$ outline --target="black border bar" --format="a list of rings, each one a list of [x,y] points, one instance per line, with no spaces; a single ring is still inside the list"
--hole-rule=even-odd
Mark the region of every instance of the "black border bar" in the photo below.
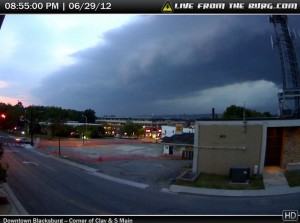
[[[259,1],[255,0],[239,0],[172,0],[0,0],[0,14],[21,14],[25,13],[38,14],[53,14],[51,13],[64,14],[73,13],[78,14],[83,13],[94,14],[116,14],[120,13],[125,14],[300,14],[300,0],[263,0]]]
[[[282,223],[283,221],[281,216],[152,216],[148,216],[0,216],[0,223],[72,223],[76,222],[87,223],[151,223],[155,222],[164,223],[221,223],[255,223],[259,222],[270,223]]]

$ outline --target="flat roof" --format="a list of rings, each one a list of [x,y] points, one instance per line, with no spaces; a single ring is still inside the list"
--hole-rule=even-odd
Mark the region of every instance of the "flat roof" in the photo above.
[[[208,120],[196,121],[195,125],[237,125],[237,126],[246,124],[249,125],[264,125],[268,127],[300,127],[300,119],[263,119],[257,120],[248,119],[244,120]]]

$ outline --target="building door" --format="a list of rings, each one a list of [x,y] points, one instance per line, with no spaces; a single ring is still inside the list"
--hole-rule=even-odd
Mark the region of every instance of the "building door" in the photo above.
[[[169,146],[169,155],[173,155],[173,146]]]
[[[280,166],[281,160],[282,145],[282,141],[283,135],[282,137],[283,131],[283,129],[281,128],[267,128],[267,136],[266,151],[265,162],[265,166]]]

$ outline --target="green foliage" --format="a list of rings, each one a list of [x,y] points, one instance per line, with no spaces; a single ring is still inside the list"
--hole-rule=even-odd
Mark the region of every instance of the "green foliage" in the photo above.
[[[26,108],[25,107],[26,115],[26,119],[28,120],[33,119],[33,121],[40,121],[59,122],[63,120],[66,121],[80,121],[80,115],[82,112],[69,109],[63,109],[59,107],[52,106],[48,107],[40,106],[30,106]]]
[[[242,119],[244,115],[244,107],[234,105],[230,105],[232,106],[227,107],[223,114],[223,119]],[[261,113],[254,110],[251,110],[246,108],[245,111],[245,117],[248,118],[256,118],[267,117],[271,117],[271,116],[270,112],[267,112]]]
[[[300,186],[300,170],[292,170],[294,171],[289,171],[285,172],[285,176],[287,180],[290,187],[296,187]]]
[[[272,117],[271,113],[269,112],[265,112],[263,113],[264,117]]]
[[[177,180],[175,184],[180,185],[188,186],[204,188],[221,189],[242,190],[253,190],[264,189],[264,186],[263,179],[262,175],[255,176],[251,176],[249,180],[249,184],[241,185],[237,184],[230,184],[229,176],[212,174],[202,173],[201,173],[197,179],[193,182],[189,182]]]
[[[87,123],[95,123],[96,117],[95,113],[92,109],[88,109],[84,111],[78,111],[70,109],[63,109],[59,107],[51,106],[46,107],[44,106],[36,106],[32,105],[25,108],[20,101],[14,106],[0,102],[0,114],[6,114],[6,119],[0,119],[0,128],[7,130],[9,129],[11,130],[17,127],[20,129],[29,129],[35,134],[41,131],[40,127],[38,123],[41,122],[58,123],[70,121],[86,122],[85,115],[87,118]]]
[[[59,137],[57,136],[64,137],[69,137],[71,132],[75,131],[73,130],[75,129],[71,126],[64,125],[60,123],[56,122],[57,123],[53,123],[52,128],[52,132],[53,136]]]
[[[0,103],[0,112],[1,114],[5,114],[6,118],[5,119],[1,119],[0,124],[2,129],[11,129],[18,125],[20,118],[23,115],[24,111],[23,113],[24,108],[20,102],[14,106],[10,105],[11,104]]]
[[[88,109],[83,112],[81,122],[94,123],[95,123],[96,119],[95,111],[92,110],[92,109]]]
[[[6,182],[7,175],[7,171],[8,167],[7,165],[3,165],[1,161],[0,163],[0,183]],[[1,141],[0,144],[0,160],[1,160],[4,152],[3,149],[3,145]]]
[[[78,126],[74,128],[75,130],[75,132],[79,133],[81,136],[83,132],[84,134],[87,138],[97,138],[104,132],[104,128],[101,126],[94,126],[86,125],[88,126],[82,125],[83,126]]]
[[[127,123],[123,126],[121,127],[120,132],[123,136],[125,133],[129,136],[134,136],[132,135],[139,136],[144,134],[144,130],[142,126],[142,125],[129,122],[130,123]]]
[[[6,182],[7,175],[7,171],[8,167],[7,165],[3,165],[0,161],[0,183]]]

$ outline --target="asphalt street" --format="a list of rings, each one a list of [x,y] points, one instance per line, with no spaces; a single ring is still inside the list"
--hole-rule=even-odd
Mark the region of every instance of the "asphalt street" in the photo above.
[[[147,181],[151,174],[144,174],[141,178],[140,182],[145,183],[146,187],[138,187],[130,185],[104,178],[100,175],[110,172],[105,170],[108,166],[102,164],[106,162],[93,163],[93,168],[97,171],[91,171],[73,166],[67,164],[56,159],[51,155],[44,154],[17,146],[9,143],[10,139],[6,139],[4,161],[9,164],[8,179],[8,183],[29,214],[48,215],[89,214],[125,214],[170,215],[174,214],[185,215],[206,215],[225,214],[227,215],[238,214],[248,215],[253,214],[275,214],[280,215],[282,210],[291,209],[300,209],[300,194],[264,197],[225,197],[198,195],[169,193],[161,188],[165,185],[154,185],[163,175],[155,180]],[[134,164],[130,164],[126,161],[113,165],[118,167],[127,166],[126,170],[131,169],[132,175],[141,169],[147,173],[146,161],[139,161]],[[162,168],[167,169],[168,163],[173,160],[155,160],[154,165],[158,169]],[[124,173],[125,178],[130,179],[129,174]],[[166,173],[167,179],[171,173]],[[138,178],[138,173],[134,178]]]

